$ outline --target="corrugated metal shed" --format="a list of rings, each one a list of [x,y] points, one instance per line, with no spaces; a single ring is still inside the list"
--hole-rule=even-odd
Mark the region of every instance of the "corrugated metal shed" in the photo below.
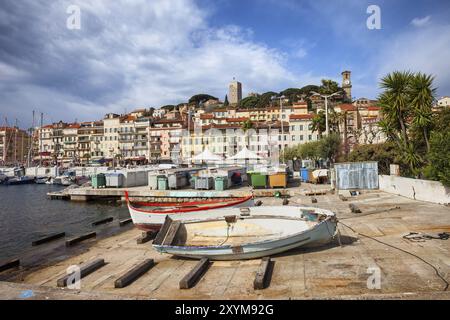
[[[348,163],[336,163],[334,166],[336,179],[335,183],[336,185],[336,189],[342,190],[359,189],[379,189],[378,174],[378,162],[350,162]]]

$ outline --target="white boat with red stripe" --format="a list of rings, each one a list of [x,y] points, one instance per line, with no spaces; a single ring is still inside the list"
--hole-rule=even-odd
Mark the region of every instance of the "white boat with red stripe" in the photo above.
[[[140,229],[146,231],[158,231],[164,223],[166,216],[169,216],[178,219],[188,218],[192,213],[207,212],[215,212],[224,208],[241,207],[253,207],[254,205],[253,195],[240,196],[212,197],[205,199],[201,197],[203,200],[193,201],[185,201],[155,202],[148,202],[130,201],[128,191],[125,191],[125,197],[132,220],[135,226]]]

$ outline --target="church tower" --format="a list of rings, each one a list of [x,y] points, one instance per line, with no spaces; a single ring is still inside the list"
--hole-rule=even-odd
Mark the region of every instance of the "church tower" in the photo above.
[[[342,87],[345,92],[346,97],[345,98],[350,101],[352,101],[351,88],[352,90],[351,77],[351,71],[343,71],[342,74]]]

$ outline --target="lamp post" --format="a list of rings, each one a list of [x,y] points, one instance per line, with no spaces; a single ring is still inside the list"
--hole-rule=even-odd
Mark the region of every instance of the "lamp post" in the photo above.
[[[278,97],[280,100],[280,109],[281,127],[281,138],[282,146],[281,144],[282,154],[282,163],[284,163],[284,148],[285,144],[284,139],[284,134],[283,115],[283,99],[287,98],[283,95],[279,97],[274,96],[273,95],[272,100],[276,100]]]
[[[313,93],[313,96],[319,96],[325,99],[325,107],[326,125],[326,135],[329,135],[329,130],[328,113],[328,98],[330,98],[334,96],[341,94],[338,92],[332,93],[334,94],[326,95],[320,94],[314,91],[310,91]]]

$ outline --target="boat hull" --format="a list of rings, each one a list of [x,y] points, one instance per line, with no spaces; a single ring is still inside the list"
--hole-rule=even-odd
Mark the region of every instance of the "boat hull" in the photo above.
[[[242,260],[255,259],[263,257],[270,256],[288,251],[299,247],[316,246],[326,244],[332,240],[336,231],[336,224],[330,220],[326,220],[313,229],[289,238],[271,241],[263,244],[245,245],[237,249],[232,247],[226,247],[220,248],[216,247],[192,248],[187,247],[165,246],[154,245],[154,248],[161,253],[166,253],[178,256],[195,259],[208,258],[211,260],[225,261],[232,260]]]
[[[133,222],[136,227],[144,231],[158,231],[164,223],[167,215],[168,216],[174,219],[181,219],[186,218],[200,212],[204,212],[207,214],[215,214],[219,210],[226,208],[253,207],[254,203],[252,196],[246,200],[239,203],[231,204],[227,206],[219,208],[206,209],[202,208],[196,211],[194,210],[187,212],[180,212],[167,214],[163,213],[155,213],[147,211],[137,209],[132,206],[129,201],[127,201],[129,212]]]

